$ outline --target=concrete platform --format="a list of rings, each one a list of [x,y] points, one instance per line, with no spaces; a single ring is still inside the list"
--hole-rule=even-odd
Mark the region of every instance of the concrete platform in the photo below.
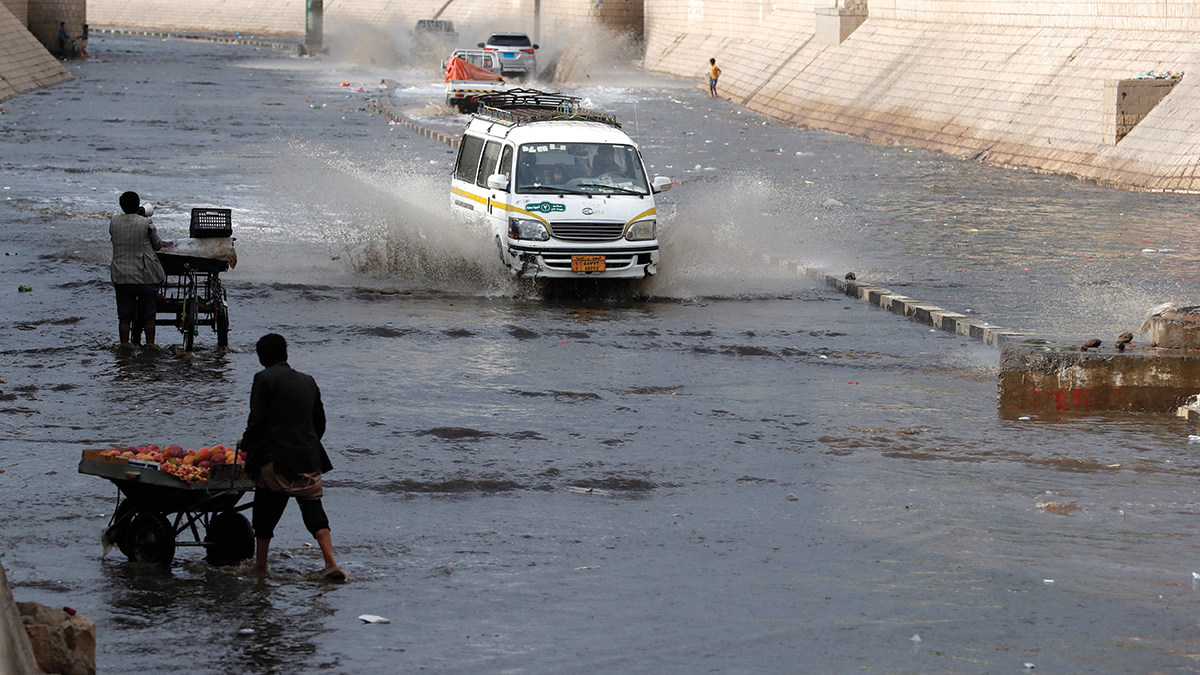
[[[798,267],[797,271],[853,297],[941,330],[977,340],[1001,349],[998,382],[998,408],[1002,414],[1119,411],[1180,414],[1192,419],[1200,419],[1200,412],[1184,413],[1181,407],[1200,391],[1200,350],[1189,350],[1140,347],[1119,351],[1111,344],[1081,352],[1079,344],[1036,338],[902,295],[867,282],[834,277],[820,270]]]
[[[1161,413],[1173,413],[1200,391],[1200,352],[1179,350],[1147,349],[1119,352],[1115,350],[1081,352],[1077,346],[1019,343],[1002,348],[998,384],[998,404],[1001,412],[1047,413],[1083,411],[1119,411]]]

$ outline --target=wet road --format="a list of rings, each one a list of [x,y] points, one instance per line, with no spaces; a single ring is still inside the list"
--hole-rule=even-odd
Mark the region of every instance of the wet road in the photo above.
[[[496,273],[488,241],[476,241],[445,216],[450,151],[387,123],[370,105],[382,73],[230,45],[114,36],[94,41],[97,60],[73,66],[74,82],[2,103],[0,146],[5,234],[0,270],[0,511],[5,566],[18,599],[76,607],[98,623],[101,672],[491,672],[562,673],[1007,672],[1192,673],[1196,659],[1196,458],[1185,421],[1150,415],[1007,420],[995,413],[995,352],[831,293],[761,264],[763,254],[845,270],[994,322],[1065,336],[1139,318],[1145,304],[1188,297],[1191,248],[1171,231],[1196,213],[1188,199],[1127,193],[779,127],[707,98],[689,83],[640,76],[636,88],[595,85],[582,92],[627,120],[635,101],[638,134],[653,170],[682,179],[665,200],[663,275],[639,291],[650,297],[545,297]],[[195,549],[181,549],[169,572],[100,555],[99,534],[113,508],[115,487],[75,471],[80,449],[128,442],[231,443],[244,425],[256,337],[273,329],[292,340],[292,365],[318,378],[331,417],[328,509],[348,585],[326,586],[302,580],[321,563],[292,510],[279,528],[274,576],[264,583],[204,564]],[[157,204],[159,229],[182,234],[190,205],[234,207],[239,266],[228,274],[233,348],[220,351],[206,330],[194,355],[116,352],[105,224],[119,192],[132,187]],[[431,124],[448,123],[409,89]],[[390,617],[390,625],[363,625],[360,613]]]

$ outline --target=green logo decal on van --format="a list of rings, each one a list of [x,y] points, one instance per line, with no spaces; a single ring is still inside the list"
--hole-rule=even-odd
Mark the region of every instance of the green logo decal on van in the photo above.
[[[547,213],[565,211],[565,205],[559,203],[544,202],[540,203],[532,203],[525,206],[526,211],[535,212]]]

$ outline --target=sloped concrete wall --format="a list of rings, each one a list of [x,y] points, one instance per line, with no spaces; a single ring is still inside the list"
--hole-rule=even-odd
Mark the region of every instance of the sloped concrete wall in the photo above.
[[[71,79],[67,70],[25,27],[8,9],[6,5],[0,5],[0,101],[27,90],[54,84]]]
[[[9,586],[4,569],[0,565],[0,673],[7,675],[41,675],[42,671],[37,667],[31,645]]]
[[[832,6],[832,0],[762,3],[739,0],[650,0],[646,7],[646,65],[650,69],[696,77],[701,87],[709,58],[716,58],[723,71],[719,92],[738,103],[787,122],[883,142],[903,143],[995,163],[1074,175],[1121,187],[1198,192],[1200,181],[1195,175],[1200,159],[1200,46],[1193,31],[1200,26],[1200,5],[1176,0],[1153,2],[1012,2],[933,0],[868,0],[869,18],[842,45],[830,46],[814,40],[816,7]],[[1133,131],[1114,146],[1104,141],[1104,80],[1125,79],[1150,70],[1192,72]]]

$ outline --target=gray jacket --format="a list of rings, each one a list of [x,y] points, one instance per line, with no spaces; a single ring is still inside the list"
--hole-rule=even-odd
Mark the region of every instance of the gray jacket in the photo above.
[[[140,215],[122,213],[113,216],[110,222],[109,230],[113,248],[113,254],[110,270],[111,279],[113,284],[139,284],[160,285],[165,279],[165,273],[155,251],[162,249],[162,242],[151,220]]]

